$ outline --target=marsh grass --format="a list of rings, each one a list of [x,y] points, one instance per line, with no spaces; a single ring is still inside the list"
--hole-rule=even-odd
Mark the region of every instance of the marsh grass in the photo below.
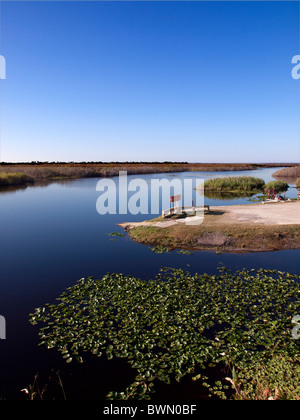
[[[5,173],[7,172],[0,172],[0,186],[4,186],[21,185],[28,183],[32,183],[34,179],[30,176],[21,172]]]
[[[49,383],[45,383],[41,386],[39,382],[39,373],[35,374],[34,378],[32,383],[28,385],[25,388],[21,389],[21,392],[24,392],[28,400],[48,400],[50,393],[56,396],[51,399],[57,399],[57,395],[60,393],[65,401],[66,399],[66,394],[60,373],[61,372],[57,371],[53,372],[49,378]],[[54,390],[52,389],[49,393],[49,388],[54,388]],[[59,393],[56,391],[57,385]]]
[[[283,168],[277,171],[273,174],[274,177],[279,178],[285,178],[298,179],[296,178],[300,177],[300,165],[296,165],[298,166],[295,166]]]
[[[265,184],[264,180],[259,178],[242,176],[240,177],[222,177],[210,179],[204,182],[204,191],[208,192],[231,193],[238,193],[247,192],[245,193],[254,192],[252,193],[260,192]]]
[[[120,171],[126,171],[128,175],[141,174],[170,173],[168,172],[201,171],[209,172],[216,171],[243,171],[269,167],[278,167],[284,165],[278,164],[264,164],[226,163],[222,164],[216,163],[198,163],[176,162],[111,162],[107,163],[101,162],[83,162],[79,163],[71,162],[55,162],[51,163],[47,162],[15,163],[0,163],[0,171],[7,174],[21,172],[37,181],[46,181],[74,179],[96,177],[109,177],[118,176]]]

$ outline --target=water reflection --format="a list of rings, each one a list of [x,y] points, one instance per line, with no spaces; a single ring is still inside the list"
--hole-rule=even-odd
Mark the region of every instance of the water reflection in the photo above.
[[[254,193],[249,193],[245,192],[237,193],[224,192],[210,191],[204,191],[204,197],[211,199],[220,200],[232,200],[239,199],[243,198],[244,199],[252,197],[256,194]]]
[[[75,181],[70,179],[69,179],[67,180],[40,180],[36,181],[33,183],[28,183],[16,185],[4,186],[0,186],[0,194],[8,194],[13,193],[31,188],[42,187],[47,187],[52,184],[63,185],[68,185]]]
[[[30,186],[25,184],[24,184],[22,185],[4,186],[0,186],[0,194],[4,194],[15,193],[17,191],[21,190],[25,190]]]
[[[273,175],[273,178],[276,180],[285,182],[289,184],[290,186],[291,187],[296,186],[297,177],[291,177],[293,176],[285,177]]]

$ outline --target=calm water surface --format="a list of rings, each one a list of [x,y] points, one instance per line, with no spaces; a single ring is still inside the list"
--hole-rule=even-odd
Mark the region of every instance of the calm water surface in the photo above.
[[[72,399],[104,398],[107,392],[112,389],[123,389],[128,385],[133,374],[124,361],[91,360],[87,366],[66,365],[57,353],[38,346],[38,328],[31,326],[28,320],[29,313],[48,302],[53,302],[68,287],[74,284],[79,278],[91,276],[98,278],[109,272],[121,272],[146,279],[153,278],[162,266],[181,267],[194,272],[214,273],[219,266],[225,265],[234,270],[245,268],[269,268],[296,273],[300,273],[300,250],[243,254],[217,254],[213,252],[196,252],[191,255],[182,255],[175,251],[167,254],[156,254],[151,252],[148,246],[135,243],[126,236],[118,238],[114,243],[108,233],[123,231],[117,224],[122,222],[144,220],[158,215],[99,215],[96,210],[96,201],[100,194],[96,189],[97,179],[84,179],[65,183],[55,183],[45,186],[0,192],[1,251],[0,256],[0,314],[6,318],[6,340],[0,340],[0,398],[9,399],[23,399],[27,396],[20,390],[32,382],[36,372],[40,375],[40,384],[51,382],[48,377],[53,372],[60,371],[65,385],[67,398]],[[267,181],[272,180],[273,169],[241,172],[189,173],[137,176],[150,183],[153,177],[206,178],[235,175],[248,175],[261,177]],[[205,199],[206,204],[215,205],[250,204],[247,198],[224,200],[211,199]],[[298,193],[291,187],[286,196],[295,197]]]

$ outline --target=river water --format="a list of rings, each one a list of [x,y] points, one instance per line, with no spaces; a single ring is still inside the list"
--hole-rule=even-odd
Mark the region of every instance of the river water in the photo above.
[[[60,390],[49,377],[53,375],[57,382],[58,370],[64,383],[67,399],[103,399],[110,389],[124,389],[134,375],[124,361],[91,360],[89,366],[68,365],[54,352],[38,346],[38,328],[30,325],[28,316],[36,307],[53,302],[68,287],[74,284],[79,278],[91,276],[99,279],[108,272],[120,272],[147,279],[154,277],[162,266],[185,268],[192,272],[216,273],[217,267],[226,266],[234,270],[245,268],[268,268],[295,273],[300,273],[300,250],[239,254],[219,254],[201,251],[188,255],[180,254],[176,251],[164,254],[152,253],[148,246],[135,243],[126,235],[112,240],[111,232],[124,232],[117,223],[150,219],[159,214],[114,214],[100,215],[96,210],[96,203],[100,193],[96,189],[98,179],[83,179],[69,182],[58,182],[43,186],[37,186],[20,189],[0,191],[0,218],[1,230],[0,273],[0,313],[6,320],[6,339],[0,340],[0,399],[23,399],[28,397],[21,389],[33,383],[34,376],[38,373],[40,387],[48,383],[48,392],[56,398],[62,397]],[[254,171],[232,172],[209,172],[163,174],[137,176],[149,184],[153,178],[204,179],[221,176],[256,176],[268,181],[273,179],[272,174],[276,169],[269,168]],[[213,205],[251,204],[247,198],[221,200],[205,197],[205,203]],[[286,196],[296,198],[297,192],[292,184]],[[128,175],[128,182],[135,177]]]

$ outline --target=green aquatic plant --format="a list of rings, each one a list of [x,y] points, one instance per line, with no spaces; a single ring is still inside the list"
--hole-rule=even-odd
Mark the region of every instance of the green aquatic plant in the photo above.
[[[151,252],[161,254],[165,253],[169,253],[170,252],[170,248],[164,246],[158,245],[156,246],[150,247]]]
[[[110,238],[111,236],[110,241],[112,242],[116,242],[118,237],[121,237],[126,236],[122,233],[116,232],[113,232],[109,233]]]
[[[300,360],[288,357],[287,355],[276,354],[268,360],[264,361],[263,364],[255,363],[249,368],[246,366],[234,379],[228,378],[236,390],[236,399],[249,400],[300,400],[300,385],[299,381],[300,373]]]
[[[269,387],[276,386],[277,393],[295,399],[299,393],[293,386],[295,379],[290,373],[294,364],[296,370],[300,356],[299,341],[292,337],[292,321],[295,315],[300,314],[299,283],[300,276],[273,270],[243,270],[233,273],[222,267],[215,275],[191,273],[181,269],[161,269],[155,279],[147,281],[123,274],[108,274],[98,280],[93,278],[81,279],[60,296],[57,303],[38,308],[30,316],[31,323],[40,325],[40,344],[58,350],[67,363],[74,361],[83,362],[88,351],[99,357],[104,354],[109,359],[114,357],[125,358],[137,373],[135,380],[122,392],[110,392],[107,399],[149,399],[157,381],[168,383],[179,381],[186,375],[190,375],[207,387],[210,394],[222,398],[250,396],[256,393],[249,385],[249,378],[255,378],[265,386],[265,377]],[[289,376],[276,376],[273,370],[278,360],[288,362]],[[221,374],[216,382],[204,370],[213,367],[221,372],[221,367],[227,366],[231,373]],[[291,378],[292,382],[286,383],[284,378]],[[230,395],[227,388],[231,385]],[[287,391],[292,385],[292,392]]]
[[[193,253],[192,251],[184,249],[182,249],[178,250],[179,255],[180,254],[187,255],[192,255]]]
[[[267,195],[265,194],[258,194],[253,197],[249,198],[248,199],[249,202],[253,202],[255,203],[263,201],[267,199]]]

